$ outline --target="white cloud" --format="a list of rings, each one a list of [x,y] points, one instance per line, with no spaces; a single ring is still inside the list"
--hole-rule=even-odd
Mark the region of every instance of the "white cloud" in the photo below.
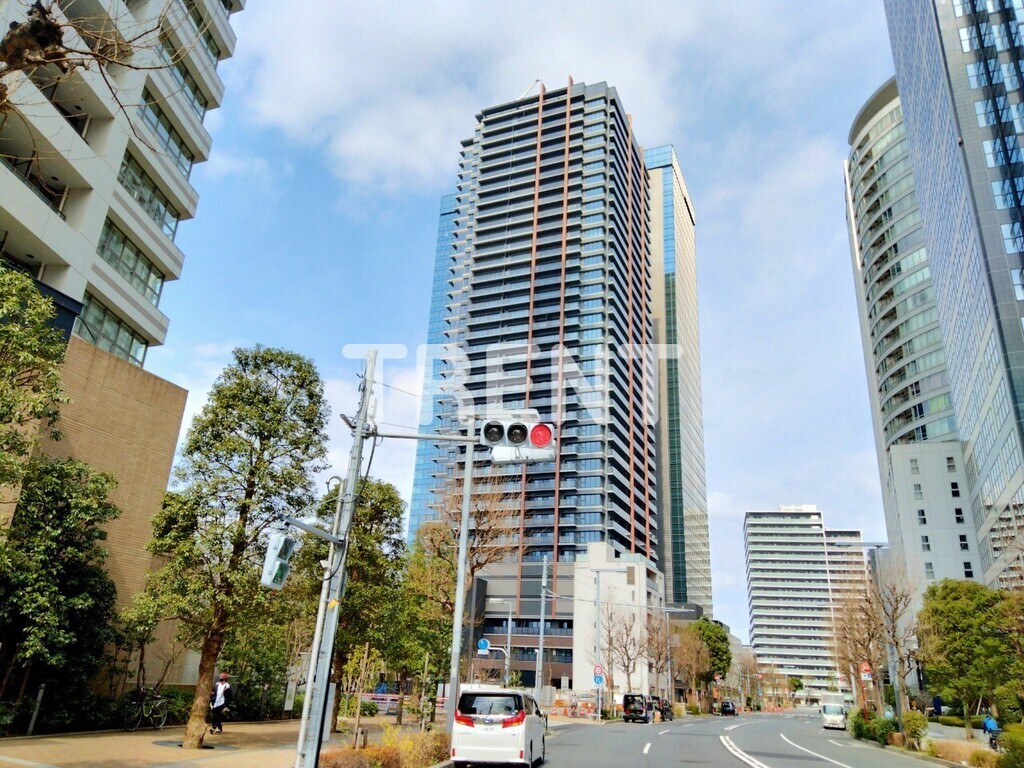
[[[239,29],[236,69],[249,116],[328,153],[335,175],[348,182],[394,190],[450,184],[457,163],[458,141],[472,134],[474,114],[484,106],[517,98],[538,77],[551,89],[562,87],[571,75],[579,82],[607,81],[618,88],[629,110],[638,116],[639,139],[648,146],[678,139],[704,119],[696,107],[712,93],[730,95],[739,113],[785,112],[826,79],[824,64],[875,31],[870,24],[851,22],[844,29],[845,41],[837,44],[826,21],[856,7],[852,2],[822,7],[776,2],[743,5],[650,3],[638,8],[612,0],[499,4],[456,0],[442,4],[363,4],[355,13],[351,5],[335,0],[295,7],[284,2],[253,7],[234,18]]]

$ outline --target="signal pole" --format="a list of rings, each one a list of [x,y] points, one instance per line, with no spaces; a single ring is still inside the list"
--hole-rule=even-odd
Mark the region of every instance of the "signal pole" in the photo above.
[[[353,442],[350,452],[348,475],[343,488],[339,488],[339,502],[336,511],[332,534],[340,543],[331,542],[318,613],[306,695],[304,699],[295,764],[295,768],[317,768],[324,724],[327,713],[329,682],[334,642],[339,620],[339,606],[345,587],[345,565],[359,482],[363,442],[368,433],[367,426],[369,408],[372,397],[376,350],[370,350],[368,354],[360,389],[360,400],[356,419],[353,428]]]

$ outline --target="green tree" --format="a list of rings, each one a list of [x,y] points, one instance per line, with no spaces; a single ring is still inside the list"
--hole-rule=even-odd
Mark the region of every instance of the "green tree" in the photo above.
[[[722,626],[706,618],[702,617],[692,625],[703,641],[708,650],[710,657],[710,668],[705,675],[705,682],[710,682],[716,674],[724,680],[731,668],[732,662],[732,656],[727,632]]]
[[[1002,597],[1000,593],[974,581],[946,579],[939,583],[930,585],[924,595],[923,607],[918,616],[920,645],[919,656],[924,661],[927,674],[932,683],[942,690],[943,695],[961,701],[965,714],[969,715],[973,704],[991,693],[1010,662],[1005,636],[995,631]],[[970,716],[964,716],[967,738],[973,738]]]
[[[59,406],[63,401],[60,384],[59,367],[63,359],[65,346],[61,332],[49,325],[56,314],[52,302],[38,291],[30,277],[19,272],[0,266],[0,486],[18,484],[26,470],[26,463],[36,444],[37,428],[35,423],[57,435],[53,427],[59,417]]]
[[[313,505],[313,475],[324,468],[328,410],[321,380],[312,362],[294,353],[260,346],[234,350],[234,362],[223,371],[211,389],[209,400],[188,430],[176,476],[181,488],[167,497],[161,513],[156,517],[150,551],[166,559],[166,564],[149,579],[145,600],[157,606],[154,615],[178,620],[182,641],[200,651],[199,675],[184,741],[185,748],[200,748],[205,734],[205,722],[214,669],[229,631],[265,611],[276,597],[259,585],[267,531],[276,522],[278,513],[297,513]]]
[[[88,684],[106,659],[105,646],[114,641],[113,623],[116,588],[102,567],[106,554],[100,543],[106,538],[101,526],[121,513],[106,497],[116,484],[111,476],[95,472],[79,460],[54,460],[38,457],[28,463],[12,525],[0,538],[0,645],[4,667],[0,697],[21,701],[39,682],[60,685],[59,712],[51,705],[45,714],[53,720],[73,721],[87,708]]]
[[[795,702],[796,694],[804,688],[804,683],[799,677],[790,677],[788,681],[788,685],[790,692],[790,697]]]

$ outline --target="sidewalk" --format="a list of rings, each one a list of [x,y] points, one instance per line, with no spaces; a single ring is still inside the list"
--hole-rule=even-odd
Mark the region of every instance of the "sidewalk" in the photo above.
[[[206,736],[203,750],[183,750],[180,746],[184,733],[184,726],[167,727],[159,731],[143,727],[132,733],[122,731],[23,738],[0,739],[0,768],[292,768],[295,758],[299,720],[252,723],[227,723],[223,734]],[[368,729],[370,742],[379,741],[383,723],[393,723],[394,717],[361,719],[360,726]],[[329,744],[350,744],[352,737],[350,724],[348,734],[332,734]]]
[[[252,723],[227,723],[224,734],[206,736],[203,750],[183,750],[180,745],[184,734],[184,726],[167,727],[159,731],[144,727],[135,732],[118,731],[0,739],[0,768],[292,768],[294,763],[299,720]],[[384,725],[394,723],[394,716],[361,718],[360,727],[368,729],[368,742],[379,742]],[[597,721],[580,718],[550,716],[549,728],[556,729],[572,725],[600,725]],[[330,744],[351,744],[353,720],[342,720],[347,732],[332,734]],[[443,717],[434,727],[444,728]],[[417,724],[406,724],[404,728],[417,729]]]

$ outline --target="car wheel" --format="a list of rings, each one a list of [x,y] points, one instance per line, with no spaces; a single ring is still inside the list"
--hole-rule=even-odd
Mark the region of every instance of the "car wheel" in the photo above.
[[[542,737],[542,751],[540,759],[540,765],[544,765],[546,762],[546,739]]]

